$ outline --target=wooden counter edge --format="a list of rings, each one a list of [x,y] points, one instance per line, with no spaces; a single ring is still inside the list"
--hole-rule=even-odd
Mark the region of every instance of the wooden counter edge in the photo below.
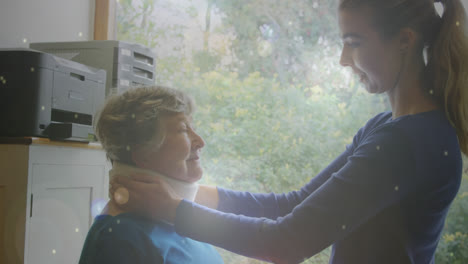
[[[80,148],[93,149],[102,150],[102,146],[97,142],[89,142],[67,141],[55,141],[48,138],[30,137],[0,137],[0,144],[27,145],[35,144],[40,145],[49,145],[56,146],[73,147]]]

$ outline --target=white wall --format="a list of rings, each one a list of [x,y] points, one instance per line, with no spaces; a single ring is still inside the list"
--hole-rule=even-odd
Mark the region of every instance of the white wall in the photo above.
[[[0,48],[7,48],[20,47],[27,48],[31,42],[64,41],[93,40],[95,0],[0,0]]]

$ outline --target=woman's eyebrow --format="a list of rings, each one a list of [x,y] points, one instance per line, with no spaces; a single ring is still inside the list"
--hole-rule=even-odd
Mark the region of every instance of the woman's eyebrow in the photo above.
[[[363,39],[363,36],[360,35],[356,33],[346,33],[342,35],[342,38],[343,40],[351,38],[358,39]]]

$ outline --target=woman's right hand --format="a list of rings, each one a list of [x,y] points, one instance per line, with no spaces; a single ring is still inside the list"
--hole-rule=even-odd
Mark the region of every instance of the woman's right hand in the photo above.
[[[148,218],[155,220],[163,220],[171,223],[175,222],[176,210],[182,199],[173,190],[165,181],[158,178],[143,174],[135,174],[130,177],[118,176],[119,175],[114,176],[110,183],[111,184],[110,191],[113,202],[124,211],[128,211],[135,212]]]

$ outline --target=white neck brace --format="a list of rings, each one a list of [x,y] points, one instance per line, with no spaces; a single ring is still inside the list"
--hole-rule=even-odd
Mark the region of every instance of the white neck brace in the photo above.
[[[180,197],[189,201],[194,201],[196,195],[198,190],[198,184],[194,183],[190,183],[174,179],[163,175],[154,171],[144,169],[133,166],[128,165],[114,161],[112,167],[112,168],[109,172],[110,179],[116,175],[122,176],[129,177],[133,174],[145,174],[153,176],[163,180],[169,184],[173,189]]]

